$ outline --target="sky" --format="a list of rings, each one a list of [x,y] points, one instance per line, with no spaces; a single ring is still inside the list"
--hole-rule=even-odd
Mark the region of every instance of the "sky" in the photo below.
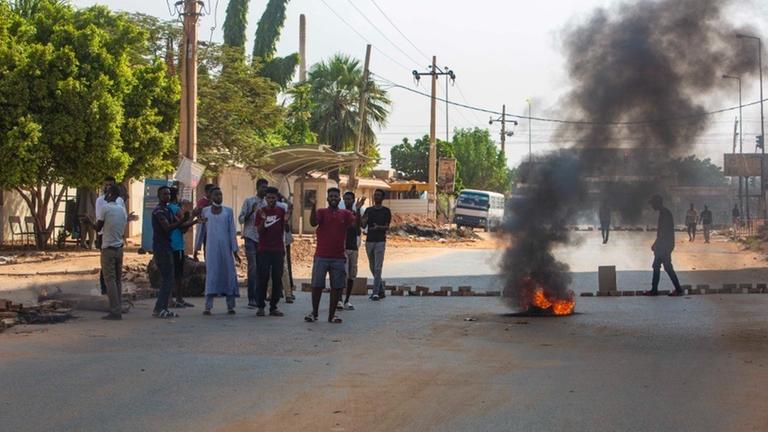
[[[447,66],[456,73],[456,82],[448,87],[448,100],[497,111],[505,104],[507,113],[526,115],[530,99],[532,116],[563,118],[559,103],[570,87],[561,46],[564,29],[582,22],[598,7],[614,7],[619,2],[610,0],[475,0],[471,1],[403,0],[290,0],[288,15],[278,47],[278,56],[298,52],[299,14],[307,16],[307,60],[309,66],[340,52],[363,59],[367,42],[373,44],[371,71],[378,77],[426,93],[430,92],[428,76],[415,84],[411,70],[425,71],[435,54],[440,67]],[[389,167],[389,149],[407,137],[412,139],[429,133],[430,98],[391,87],[392,109],[387,126],[378,133],[383,167]],[[728,112],[710,117],[710,126],[694,150],[699,157],[710,157],[717,165],[722,165],[723,153],[731,150],[736,112]],[[104,4],[115,10],[135,11],[173,20],[171,10],[164,0],[72,0],[77,7]],[[751,24],[759,28],[768,28],[768,1],[738,0],[728,12],[734,22]],[[449,128],[466,127],[488,128],[498,142],[500,124],[489,125],[490,114],[450,106],[448,110]],[[228,0],[205,0],[208,13],[200,23],[200,38],[221,42],[224,16]],[[511,168],[529,156],[528,120],[522,120],[518,126],[507,126],[516,134],[506,139],[506,154]],[[551,141],[554,124],[534,121],[530,126],[533,153],[545,152],[568,143]],[[755,135],[759,134],[760,107],[744,108],[744,151],[753,151]],[[735,81],[723,80],[723,89],[707,101],[713,110],[738,105],[738,92]],[[251,0],[248,18],[249,51],[258,20],[267,0]],[[757,81],[744,83],[744,103],[760,100]],[[445,105],[438,102],[437,136],[443,140],[446,134]],[[445,97],[445,81],[438,81],[438,97]]]

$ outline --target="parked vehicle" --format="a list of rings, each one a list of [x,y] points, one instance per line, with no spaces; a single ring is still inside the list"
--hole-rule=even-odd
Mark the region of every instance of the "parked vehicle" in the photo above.
[[[457,199],[454,214],[454,223],[459,227],[463,226],[477,228],[482,228],[486,231],[492,231],[497,229],[501,224],[504,218],[505,202],[505,196],[496,192],[465,189],[460,192]]]

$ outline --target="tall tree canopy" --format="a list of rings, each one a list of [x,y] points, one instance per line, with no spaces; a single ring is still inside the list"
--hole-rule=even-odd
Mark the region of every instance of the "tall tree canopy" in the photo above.
[[[350,151],[354,149],[359,132],[360,119],[359,110],[359,102],[363,79],[363,71],[359,61],[342,54],[338,54],[327,60],[314,65],[309,72],[308,82],[311,87],[311,94],[314,104],[311,122],[313,131],[317,134],[320,143],[329,145],[334,149],[340,151]],[[369,78],[367,96],[366,120],[363,126],[362,152],[373,159],[379,157],[374,128],[386,125],[391,103],[386,91],[380,88],[373,80]]]
[[[14,188],[24,198],[34,219],[38,247],[43,247],[50,236],[64,188],[54,191],[54,184],[73,187],[97,185],[104,176],[143,175],[165,167],[163,156],[173,144],[177,126],[178,82],[167,76],[161,60],[145,58],[147,34],[124,16],[115,14],[103,7],[77,10],[65,3],[53,0],[37,0],[32,8],[30,0],[22,10],[7,2],[0,3],[0,105],[4,107],[0,120],[0,159],[5,163],[0,173],[0,188]]]
[[[428,173],[427,168],[429,161],[429,136],[425,135],[411,143],[408,138],[404,138],[401,144],[393,146],[390,152],[392,168],[397,171],[399,175],[408,180],[428,182]],[[437,139],[436,144],[438,158],[454,158],[455,156],[452,143]],[[457,186],[460,182],[460,172],[457,172],[456,178]],[[437,171],[437,165],[433,168]]]
[[[224,40],[224,44],[233,48],[240,48],[240,52],[244,55],[245,51],[248,6],[250,0],[230,0],[226,10],[226,17],[223,26]]]

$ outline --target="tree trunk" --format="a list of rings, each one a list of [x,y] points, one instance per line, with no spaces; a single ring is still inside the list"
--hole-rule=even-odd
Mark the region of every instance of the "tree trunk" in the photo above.
[[[45,184],[39,183],[36,187],[32,187],[27,189],[19,188],[15,188],[27,205],[33,220],[35,244],[38,250],[44,250],[47,246],[50,240],[55,224],[56,215],[62,198],[67,187],[63,187],[54,198],[53,193],[52,184]],[[53,208],[49,217],[48,211],[52,198],[53,200]]]

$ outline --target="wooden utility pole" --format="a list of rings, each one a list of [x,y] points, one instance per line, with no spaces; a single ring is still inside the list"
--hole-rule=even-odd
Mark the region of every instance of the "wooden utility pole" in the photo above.
[[[307,78],[306,57],[306,18],[304,14],[300,14],[300,24],[299,35],[300,41],[299,54],[300,58],[299,69],[299,82],[305,82]]]
[[[432,63],[431,86],[431,104],[430,127],[430,136],[429,159],[428,176],[429,186],[428,199],[430,215],[436,219],[436,207],[437,197],[436,180],[437,176],[436,133],[436,95],[437,73],[436,75],[437,65],[436,56],[433,56]]]
[[[502,155],[505,155],[505,151],[506,129],[506,112],[505,105],[503,105],[502,110],[502,114],[501,119],[502,117],[501,136],[501,151]]]
[[[358,154],[361,152],[362,143],[364,136],[366,117],[369,77],[369,69],[372,45],[367,43],[363,76],[360,89],[359,112],[359,124],[358,133],[355,146],[355,153]],[[358,163],[356,158],[353,163],[348,181],[347,189],[354,192],[357,187],[357,177]]]
[[[182,87],[180,119],[179,154],[195,161],[196,159],[197,147],[197,55],[198,33],[197,24],[202,13],[200,2],[193,0],[184,0],[183,25],[183,37],[182,44],[183,48],[180,53],[181,59],[181,79]]]

